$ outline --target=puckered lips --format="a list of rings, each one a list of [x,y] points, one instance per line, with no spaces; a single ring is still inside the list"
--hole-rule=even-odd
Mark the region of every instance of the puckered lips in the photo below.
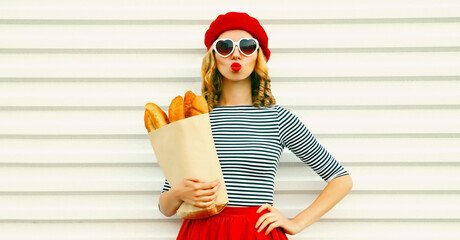
[[[231,68],[234,72],[238,72],[241,68],[242,67],[238,62],[234,62],[231,66]]]

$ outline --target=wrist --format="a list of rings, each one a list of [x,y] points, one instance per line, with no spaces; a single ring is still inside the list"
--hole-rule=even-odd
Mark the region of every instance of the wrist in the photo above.
[[[179,205],[182,204],[183,200],[182,201],[181,195],[179,191],[176,187],[175,187],[174,186],[169,190],[170,198],[172,198],[173,202],[177,202]]]
[[[305,228],[300,220],[295,218],[290,219],[291,221],[295,226],[295,231],[294,229],[295,234],[299,233],[300,232]]]

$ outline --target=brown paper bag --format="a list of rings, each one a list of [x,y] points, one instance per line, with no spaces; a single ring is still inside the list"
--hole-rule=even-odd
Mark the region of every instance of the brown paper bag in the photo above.
[[[169,183],[172,186],[186,178],[192,178],[197,177],[207,182],[220,179],[220,186],[215,201],[215,205],[205,208],[199,208],[187,203],[183,202],[176,213],[183,219],[192,219],[205,218],[217,214],[223,210],[228,202],[228,198],[224,180],[213,139],[212,134],[209,117],[209,113],[206,113],[176,121],[148,133],[150,140],[160,167]]]

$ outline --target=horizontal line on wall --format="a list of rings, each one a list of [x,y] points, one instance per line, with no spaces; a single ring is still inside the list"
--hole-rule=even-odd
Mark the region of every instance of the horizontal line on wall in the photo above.
[[[51,167],[124,167],[159,167],[158,162],[128,162],[115,162],[93,163],[87,163],[89,162],[81,163],[39,163],[35,162],[31,163],[19,162],[0,162],[0,167],[38,167],[36,168],[44,167],[42,168]],[[418,167],[425,166],[460,166],[460,159],[459,162],[351,162],[341,161],[344,165],[349,166],[403,166],[414,166]],[[280,162],[279,166],[297,166],[301,167],[306,165],[300,161],[298,162]]]
[[[372,47],[364,48],[366,47],[360,48],[286,48],[282,49],[278,48],[274,48],[273,53],[354,53],[377,52],[455,52],[460,51],[460,47],[456,46],[452,46],[448,47]]]
[[[169,49],[107,49],[58,49],[42,48],[38,49],[26,48],[15,48],[10,49],[0,48],[0,53],[9,54],[137,54],[203,54],[207,53],[204,47],[203,48],[183,49],[179,48]],[[273,54],[280,53],[357,53],[380,52],[456,52],[460,52],[460,46],[451,46],[449,47],[380,47],[358,48],[282,48],[270,48]]]
[[[194,82],[201,83],[202,79],[198,77],[185,77],[163,78],[106,78],[102,77],[98,78],[70,78],[66,77],[58,78],[60,77],[52,78],[54,77],[46,78],[39,78],[41,77],[33,78],[29,78],[7,77],[0,77],[0,82],[32,82],[36,83],[45,82],[54,82],[58,83],[63,82],[127,82],[125,83],[134,82],[168,82],[166,83],[175,82]],[[459,79],[460,76],[456,77],[453,76],[453,79]]]
[[[147,134],[95,134],[91,135],[85,134],[78,134],[46,135],[39,134],[35,135],[29,134],[0,134],[0,139],[148,139]],[[315,134],[316,137],[321,138],[341,138],[339,139],[348,138],[352,139],[355,138],[460,138],[460,133],[380,133],[358,134],[346,134]]]
[[[396,195],[399,194],[422,195],[456,195],[460,194],[460,190],[358,190],[352,189],[350,193],[354,195],[358,194],[363,195],[387,195],[392,194]],[[319,194],[323,191],[320,189],[318,190],[275,190],[275,195],[280,194],[287,194],[295,196],[295,195],[314,194]],[[157,191],[159,196],[161,193],[161,189]],[[275,183],[276,185],[276,180]]]
[[[154,191],[139,191],[135,190],[131,191],[103,191],[99,190],[89,191],[26,191],[0,191],[0,196],[51,196],[86,195],[96,196],[101,195],[157,195],[161,194],[162,188]],[[350,194],[365,194],[374,195],[378,194],[382,195],[393,194],[410,194],[414,195],[417,194],[422,195],[431,194],[456,195],[460,194],[460,190],[356,190],[352,189]],[[287,193],[292,195],[313,194],[319,194],[322,190],[275,190],[275,194]]]
[[[309,24],[375,24],[398,23],[455,23],[460,22],[460,17],[431,17],[429,18],[365,18],[343,19],[260,19],[260,24]]]
[[[323,218],[318,220],[318,221],[323,222],[367,222],[365,223],[372,222],[419,222],[423,223],[436,222],[460,222],[460,218],[445,218],[441,219],[437,218],[421,218],[415,217],[413,218],[335,218],[327,219]]]
[[[85,223],[125,223],[131,222],[135,223],[144,222],[180,222],[183,220],[178,217],[173,217],[169,218],[167,217],[157,218],[153,217],[148,219],[108,219],[88,219],[84,218],[67,220],[68,219],[58,219],[52,220],[46,219],[0,219],[0,223],[80,223],[78,224]],[[145,239],[144,237],[140,239]],[[129,238],[132,239],[134,238]]]
[[[36,192],[30,191],[16,191],[12,192],[8,191],[0,191],[0,196],[46,196],[52,196],[56,195],[60,196],[75,195],[145,195],[160,194],[161,190],[160,188],[159,190],[151,191],[102,191],[98,190],[92,191],[34,191]]]
[[[433,109],[437,110],[440,109],[460,109],[460,105],[364,105],[360,106],[352,105],[347,105],[343,106],[339,105],[333,105],[311,106],[302,106],[286,105],[282,105],[291,110],[413,110],[426,109],[424,110]]]
[[[287,82],[364,82],[396,81],[439,81],[456,81],[460,80],[460,76],[456,75],[450,76],[375,76],[357,76],[335,77],[292,77],[272,78],[272,80]],[[184,77],[162,78],[106,78],[102,77],[98,78],[70,78],[66,77],[60,78],[52,78],[54,77],[44,78],[37,77],[31,78],[9,77],[0,77],[0,82],[32,82],[36,83],[45,82],[118,82],[127,82],[125,83],[134,82],[195,82],[200,85],[203,80],[199,77]]]
[[[122,168],[131,167],[159,167],[158,163],[147,163],[143,162],[135,163],[118,162],[102,163],[50,163],[14,163],[10,162],[8,163],[4,163],[0,162],[0,166],[3,167],[34,167],[38,168],[43,167],[43,168],[50,167],[124,167]]]
[[[393,133],[379,134],[375,134],[369,133],[371,134],[314,134],[320,138],[458,138],[460,137],[460,133]]]
[[[364,166],[414,166],[418,167],[429,166],[460,166],[460,159],[456,162],[436,162],[435,158],[433,162],[401,162],[403,161],[395,162],[350,162],[343,160],[340,162],[342,163],[348,167],[349,166],[359,166],[357,167]],[[293,162],[284,162],[282,161],[278,164],[281,166],[305,166],[305,163],[301,161]],[[17,163],[9,163],[13,165]],[[63,166],[67,166],[66,164],[62,164]],[[158,166],[157,162],[155,164]],[[3,164],[1,165],[5,165],[7,164]]]
[[[156,217],[152,217],[148,219],[107,219],[91,219],[83,218],[67,220],[68,219],[56,219],[52,220],[48,219],[1,219],[0,223],[80,223],[107,223],[142,222],[162,222],[167,221],[176,222],[180,222],[183,220],[178,217],[174,217],[170,218],[166,217],[154,218]],[[425,223],[432,222],[460,222],[460,218],[442,218],[444,219],[436,218],[373,218],[344,218],[322,218],[316,221],[321,222],[421,222]],[[299,209],[300,212],[303,209]]]
[[[435,110],[456,109],[460,109],[460,105],[449,105],[443,104],[445,105],[363,105],[359,106],[355,105],[329,105],[307,106],[283,105],[279,105],[292,110],[423,110]],[[144,111],[144,106],[0,106],[0,111]],[[159,105],[160,108],[168,109],[169,106]]]
[[[205,54],[206,50],[203,45],[203,49],[192,48],[194,49],[183,49],[179,48],[169,49],[150,49],[146,48],[142,49],[78,49],[74,48],[72,49],[68,49],[58,48],[60,49],[52,48],[54,49],[46,48],[33,49],[31,48],[19,48],[9,49],[1,48],[0,53],[30,54],[32,53],[43,54],[137,54],[135,55],[142,54],[201,54],[201,53]]]
[[[289,82],[350,82],[371,82],[392,81],[400,82],[405,81],[413,82],[422,81],[456,81],[460,80],[460,76],[455,75],[449,76],[428,76],[424,75],[422,76],[355,76],[333,77],[285,77],[279,78],[275,78],[276,81]],[[201,82],[201,79],[198,80]]]
[[[133,19],[1,19],[0,24],[40,25],[208,25],[215,19],[147,19],[143,20]],[[288,25],[295,24],[376,24],[399,23],[453,23],[460,22],[460,17],[428,17],[423,18],[354,18],[340,19],[336,18],[324,19],[258,19],[262,25],[269,24],[284,24]]]
[[[358,190],[352,189],[350,193],[351,194],[362,194],[377,195],[400,194],[422,195],[433,194],[437,195],[441,194],[446,195],[456,195],[460,194],[460,190]],[[316,194],[321,192],[323,190],[275,190],[275,194],[280,193],[288,193],[292,195],[312,194]],[[161,193],[161,189],[157,191]]]

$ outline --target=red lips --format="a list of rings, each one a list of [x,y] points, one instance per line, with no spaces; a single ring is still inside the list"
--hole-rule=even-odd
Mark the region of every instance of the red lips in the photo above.
[[[238,62],[234,62],[231,66],[231,68],[233,71],[238,72],[241,68],[242,67]]]

